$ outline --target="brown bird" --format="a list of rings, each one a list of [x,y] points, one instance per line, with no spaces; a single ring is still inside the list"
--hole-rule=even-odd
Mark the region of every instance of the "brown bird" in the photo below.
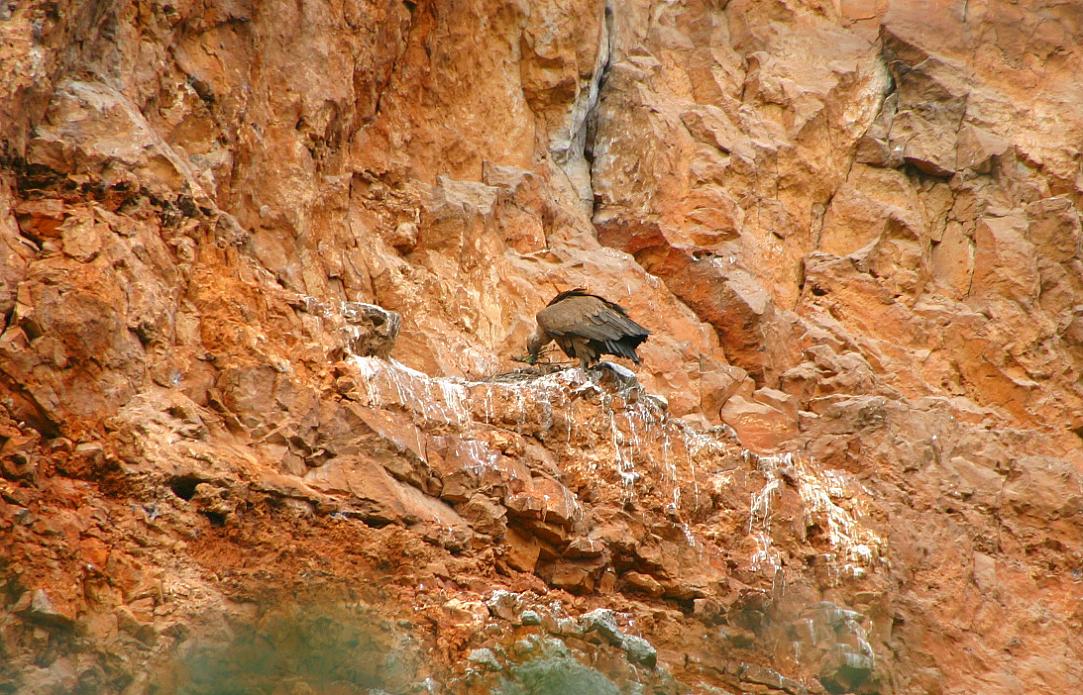
[[[536,314],[537,328],[528,343],[528,362],[534,364],[543,346],[554,340],[567,356],[579,360],[582,367],[586,368],[596,363],[601,354],[610,354],[628,358],[637,364],[641,363],[635,349],[649,337],[649,331],[631,319],[622,307],[599,296],[588,293],[583,287],[561,292],[549,302],[546,308]]]

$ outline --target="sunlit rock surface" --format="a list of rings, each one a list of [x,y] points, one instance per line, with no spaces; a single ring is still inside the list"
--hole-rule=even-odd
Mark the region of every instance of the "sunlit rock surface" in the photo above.
[[[436,2],[4,3],[0,11],[0,250],[0,692],[188,693],[245,692],[1073,693],[1083,689],[1083,257],[1079,214],[1083,15],[1073,2],[914,1],[446,3]],[[558,291],[580,285],[620,303],[652,332],[640,367],[573,368],[555,351],[533,368],[519,363],[537,311]]]

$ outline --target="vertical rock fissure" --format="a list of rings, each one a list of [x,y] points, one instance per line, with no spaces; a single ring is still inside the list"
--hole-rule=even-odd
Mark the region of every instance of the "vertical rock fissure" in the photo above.
[[[594,145],[597,134],[598,106],[601,100],[601,93],[607,79],[613,51],[613,6],[611,0],[607,0],[605,4],[601,38],[599,44],[599,55],[594,74],[592,75],[585,118],[582,127],[582,155],[586,163],[589,200],[592,219],[596,210],[593,179]]]
[[[577,194],[585,211],[590,211],[593,205],[592,161],[593,135],[593,124],[603,82],[609,65],[611,45],[611,8],[607,1],[604,11],[594,65],[589,80],[581,82],[577,92],[570,104],[563,123],[549,142],[549,153]]]

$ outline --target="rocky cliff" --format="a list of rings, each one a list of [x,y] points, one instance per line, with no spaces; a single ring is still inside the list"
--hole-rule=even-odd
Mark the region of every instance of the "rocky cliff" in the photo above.
[[[424,0],[32,2],[0,4],[0,693],[686,693],[1068,693],[1083,690],[1083,256],[1079,207],[1083,198],[1083,6],[1069,0],[694,0],[670,2]],[[556,291],[582,285],[619,302],[653,331],[638,371],[518,364],[536,312]]]

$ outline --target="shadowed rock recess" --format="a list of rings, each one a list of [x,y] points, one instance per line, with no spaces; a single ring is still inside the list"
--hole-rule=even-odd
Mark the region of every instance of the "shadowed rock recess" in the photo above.
[[[1053,0],[752,0],[487,2],[483,0],[75,2],[2,2],[0,10],[0,694],[449,693],[984,694],[1083,693],[1083,70],[1083,4]],[[574,368],[554,349],[532,368],[518,362],[546,300],[576,286],[615,300],[651,332],[638,367]]]

